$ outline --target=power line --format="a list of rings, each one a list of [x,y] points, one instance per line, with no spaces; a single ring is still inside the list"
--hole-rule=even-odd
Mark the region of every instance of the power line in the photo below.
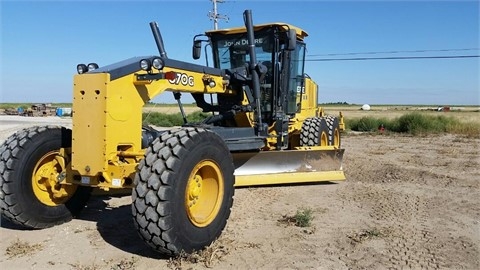
[[[362,55],[381,54],[385,54],[390,53],[388,54],[405,53],[415,53],[436,52],[441,52],[462,51],[468,51],[479,50],[480,48],[463,48],[459,49],[436,49],[414,50],[406,50],[388,51],[384,51],[362,52],[341,53],[321,54],[310,54],[306,56],[332,56],[351,55]]]
[[[367,58],[369,57],[355,58],[327,58],[309,59],[304,60],[306,61],[353,61],[374,60],[404,60],[425,59],[447,59],[468,58],[473,58],[480,57],[480,55],[459,55],[455,56],[421,56],[417,57],[413,56],[397,57],[375,57]]]

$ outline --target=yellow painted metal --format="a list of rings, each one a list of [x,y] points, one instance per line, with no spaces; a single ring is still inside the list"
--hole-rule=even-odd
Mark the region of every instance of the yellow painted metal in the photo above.
[[[304,118],[317,116],[318,112],[318,102],[317,104],[318,96],[318,85],[310,78],[305,78],[304,83],[304,88],[302,92],[301,110],[300,114],[306,117]]]
[[[203,73],[195,72],[173,68],[166,66],[162,71],[163,73],[172,72],[176,75],[172,81],[165,79],[148,81],[138,80],[136,75],[148,73],[144,71],[139,71],[134,74],[125,77],[130,77],[128,83],[133,82],[137,87],[138,94],[142,96],[145,103],[165,91],[188,93],[220,94],[233,94],[234,92],[227,88],[228,82],[223,80],[223,77],[219,76],[208,75]],[[211,81],[215,82],[213,87],[209,85]]]
[[[107,96],[107,91],[109,80],[109,73],[101,73],[99,74],[86,74],[74,76],[73,110],[72,123],[72,169],[83,175],[94,175],[106,169],[107,162],[106,158],[107,144],[106,131],[107,133],[107,102],[114,100]]]
[[[298,27],[285,23],[279,22],[275,22],[273,23],[259,24],[254,26],[254,30],[256,31],[260,30],[264,28],[269,28],[273,26],[277,26],[282,28],[286,31],[289,29],[293,29],[296,31],[297,37],[299,40],[303,40],[304,38],[308,36],[308,33],[302,29]],[[207,35],[216,34],[226,34],[224,35],[232,34],[245,33],[247,28],[243,27],[234,27],[236,28],[231,28],[215,30],[207,31],[206,33]]]
[[[289,173],[267,174],[245,175],[239,175],[235,177],[235,187],[247,186],[270,185],[290,184],[297,183],[311,183],[315,182],[336,181],[340,181],[346,179],[343,171],[326,171],[322,172],[295,172]]]
[[[328,146],[328,134],[327,136],[326,131],[323,130],[320,135],[320,146]],[[337,146],[339,145],[334,145]]]
[[[65,164],[63,157],[60,156],[58,151],[51,151],[40,158],[34,168],[32,175],[32,185],[33,191],[37,199],[42,203],[48,206],[55,206],[64,204],[76,192],[77,185],[59,184],[58,181],[61,178],[60,173],[64,172]]]
[[[141,134],[142,108],[145,102],[142,91],[138,91],[133,83],[133,75],[126,76],[110,82],[109,73],[97,73],[95,74],[75,75],[73,112],[72,170],[81,175],[92,177],[101,175],[106,172],[111,177],[107,178],[106,184],[116,186],[109,179],[122,178],[135,172],[135,167],[130,165],[118,156],[119,151],[136,153],[141,151]],[[112,175],[111,165],[120,165],[121,175]],[[85,184],[93,185],[91,183],[81,182]]]
[[[341,111],[339,114],[339,127],[341,131],[344,131],[345,130],[345,126],[343,114]]]
[[[205,227],[212,223],[220,210],[224,194],[224,180],[222,171],[216,162],[212,160],[201,160],[194,168],[190,174],[186,187],[185,198],[185,208],[189,219],[196,227]]]
[[[142,152],[141,143],[142,108],[145,103],[165,91],[174,91],[196,93],[216,93],[229,94],[234,92],[228,89],[221,76],[208,75],[201,73],[166,67],[161,72],[173,72],[177,75],[172,81],[165,79],[146,81],[137,81],[137,75],[147,73],[143,71],[139,71],[111,81],[109,73],[97,73],[74,75],[74,96],[72,121],[73,127],[71,175],[82,175],[81,184],[99,186],[105,189],[112,188],[123,188],[128,177],[132,179],[136,169],[136,164],[144,157],[137,155]],[[75,183],[74,178],[69,176],[66,182]],[[214,81],[214,85],[208,83]]]
[[[296,150],[308,151],[313,150],[311,151],[333,150],[343,151],[343,149],[340,149],[334,146],[326,145],[328,146],[305,146],[297,147],[293,148]]]
[[[340,130],[339,128],[335,128],[333,132],[334,132],[333,137],[334,138],[333,145],[335,147],[340,147]]]

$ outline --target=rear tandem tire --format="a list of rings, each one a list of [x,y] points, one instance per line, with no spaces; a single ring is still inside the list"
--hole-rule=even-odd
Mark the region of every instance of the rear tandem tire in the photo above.
[[[60,148],[67,148],[71,146],[71,130],[63,127],[48,126],[44,127],[33,127],[22,130],[9,137],[0,147],[0,207],[1,215],[15,223],[31,228],[46,228],[69,221],[83,209],[91,195],[91,188],[82,186],[51,184],[56,182],[57,178],[64,168],[58,161],[63,158],[65,165],[70,157],[60,157],[59,152]]]
[[[300,135],[300,146],[325,146],[329,145],[328,132],[328,128],[327,123],[325,118],[321,117],[312,117],[306,119],[303,124]]]
[[[220,137],[212,132],[196,128],[183,128],[165,132],[148,147],[144,158],[140,163],[135,179],[135,187],[132,192],[132,212],[135,226],[143,240],[157,251],[170,256],[177,255],[183,251],[189,253],[209,245],[220,235],[225,226],[230,213],[233,202],[234,188],[234,168],[232,158],[226,145]]]
[[[338,118],[333,116],[328,116],[326,117],[326,121],[328,128],[328,135],[329,145],[336,146],[334,147],[340,148],[341,144],[341,140],[339,122]]]

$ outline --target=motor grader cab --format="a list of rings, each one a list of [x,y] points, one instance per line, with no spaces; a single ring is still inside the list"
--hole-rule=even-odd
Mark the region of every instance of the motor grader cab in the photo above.
[[[308,35],[305,31],[297,27],[283,23],[271,23],[254,26],[254,50],[250,51],[248,41],[248,32],[245,27],[208,31],[205,36],[209,39],[202,39],[201,35],[196,36],[194,40],[193,53],[194,60],[200,58],[201,43],[207,41],[212,48],[212,55],[214,66],[221,69],[228,70],[238,77],[247,77],[249,72],[250,54],[254,54],[257,62],[255,67],[259,74],[259,104],[256,104],[254,86],[249,84],[240,86],[245,88],[242,105],[255,105],[259,107],[255,112],[260,119],[255,120],[253,111],[236,111],[233,126],[245,126],[264,125],[258,129],[267,132],[268,150],[293,149],[300,146],[325,146],[332,145],[340,148],[340,131],[344,129],[343,119],[325,115],[323,109],[318,106],[318,86],[304,71],[306,45],[304,40]],[[206,112],[216,110],[204,101],[203,95],[193,94],[197,104]],[[231,96],[219,95],[217,110],[219,114],[223,114],[221,106],[231,100]],[[306,119],[308,126],[319,131],[314,133],[301,128]],[[227,105],[227,113],[232,107]],[[217,120],[226,118],[216,117]]]
[[[248,9],[244,13],[245,27],[207,32],[207,42],[212,46],[214,67],[205,66],[169,59],[163,45],[162,37],[156,23],[150,24],[159,52],[156,56],[135,57],[110,65],[99,67],[95,64],[77,65],[78,75],[74,75],[72,129],[52,126],[34,127],[22,130],[9,137],[0,148],[0,207],[2,216],[30,228],[45,228],[68,221],[86,205],[92,188],[107,190],[121,188],[132,188],[132,213],[135,226],[145,242],[159,252],[171,255],[198,250],[208,245],[219,236],[226,224],[233,201],[234,186],[243,186],[345,180],[341,163],[344,150],[340,148],[340,119],[325,116],[317,106],[316,84],[304,72],[305,45],[303,40],[307,35],[303,30],[283,23],[253,26],[251,13]],[[182,127],[161,131],[149,126],[142,126],[142,108],[147,102],[165,91],[172,92],[179,104],[181,112],[186,119],[181,103],[181,93],[191,93],[201,110],[213,113],[201,123],[185,123]],[[194,58],[199,58],[203,39],[196,37],[193,49]],[[205,95],[216,95],[216,102],[205,102]]]

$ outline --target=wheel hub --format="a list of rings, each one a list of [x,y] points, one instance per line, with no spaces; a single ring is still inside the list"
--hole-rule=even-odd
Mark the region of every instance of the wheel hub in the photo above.
[[[203,180],[201,176],[199,175],[195,175],[194,177],[194,181],[190,181],[189,184],[189,193],[188,191],[189,199],[189,204],[188,204],[190,207],[194,205],[199,199],[199,197],[202,192],[202,182]]]
[[[196,227],[206,227],[215,219],[220,209],[223,198],[224,180],[218,164],[211,160],[203,160],[196,165],[192,171],[188,180],[186,190],[185,206],[188,218]]]
[[[46,154],[38,161],[33,171],[32,178],[32,185],[34,193],[38,200],[42,203],[49,206],[54,206],[65,203],[73,194],[76,190],[76,186],[70,185],[63,185],[58,183],[58,180],[63,178],[64,164],[63,157],[60,157],[56,151],[54,151]],[[58,160],[62,158],[62,162]]]

